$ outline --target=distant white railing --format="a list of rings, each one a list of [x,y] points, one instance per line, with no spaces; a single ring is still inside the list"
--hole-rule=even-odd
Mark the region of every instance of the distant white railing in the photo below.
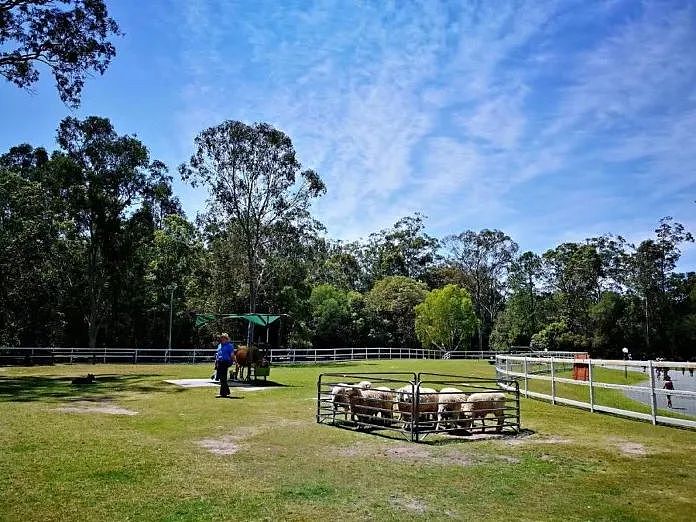
[[[696,362],[662,361],[609,360],[559,357],[554,353],[537,352],[529,355],[500,354],[496,355],[496,368],[498,375],[510,377],[517,380],[520,385],[520,393],[526,397],[548,400],[553,404],[563,404],[600,412],[649,421],[655,424],[660,424],[691,428],[696,428],[696,420],[660,415],[658,409],[658,397],[661,405],[669,396],[673,399],[683,399],[687,407],[683,416],[696,416],[696,391],[678,390],[668,390],[657,386],[659,375],[671,371],[689,372],[689,377],[693,377],[696,366]],[[593,377],[593,369],[597,367],[645,372],[648,383],[644,386],[626,385],[602,382]],[[620,391],[627,397],[650,407],[650,413],[623,409],[598,403],[595,391],[599,389],[611,389]],[[563,396],[558,390],[558,384],[568,384],[588,388],[588,401],[580,401]],[[570,370],[575,365],[587,365],[587,381],[557,376],[559,372]],[[529,381],[550,382],[550,394],[530,390]]]
[[[28,347],[0,347],[0,365],[25,364],[80,363],[134,363],[194,363],[213,362],[216,352],[214,348],[167,349],[133,348],[88,348],[84,347],[62,348]],[[375,359],[487,359],[492,361],[498,352],[486,351],[468,351],[446,352],[431,349],[396,347],[339,347],[335,348],[275,348],[267,350],[272,364],[312,363]]]

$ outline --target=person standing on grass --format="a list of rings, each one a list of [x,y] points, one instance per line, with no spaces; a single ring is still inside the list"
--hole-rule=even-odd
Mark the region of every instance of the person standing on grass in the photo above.
[[[234,347],[233,343],[231,343],[227,333],[222,333],[220,336],[220,343],[217,348],[216,359],[217,376],[220,381],[220,390],[219,397],[228,397],[230,394],[230,389],[228,383],[228,370],[233,361]]]
[[[665,381],[663,387],[663,389],[670,390],[674,390],[674,386],[672,381],[669,375],[665,375]],[[671,398],[670,394],[666,395],[667,399],[667,404],[669,408],[673,407]]]

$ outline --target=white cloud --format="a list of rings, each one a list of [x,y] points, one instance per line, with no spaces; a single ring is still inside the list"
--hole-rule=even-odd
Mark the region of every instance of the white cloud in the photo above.
[[[610,214],[636,194],[619,193],[615,176],[627,176],[625,165],[633,165],[635,180],[627,178],[628,190],[641,190],[647,201],[669,204],[677,191],[692,187],[696,150],[696,79],[694,9],[664,4],[638,4],[621,0],[603,3],[570,2],[360,3],[331,2],[270,4],[191,3],[185,12],[186,63],[190,82],[181,94],[185,107],[180,116],[182,140],[189,146],[194,132],[226,118],[270,121],[291,135],[303,164],[317,169],[327,182],[329,192],[315,207],[333,236],[352,239],[393,223],[399,217],[417,210],[431,216],[433,227],[447,233],[478,225],[515,228],[524,236],[524,222],[537,234],[560,237],[575,230],[631,226],[628,218],[613,219]],[[572,183],[579,197],[546,191],[547,183],[562,192],[564,176]],[[537,215],[536,199],[543,197],[551,219]],[[583,182],[594,185],[580,198]]]

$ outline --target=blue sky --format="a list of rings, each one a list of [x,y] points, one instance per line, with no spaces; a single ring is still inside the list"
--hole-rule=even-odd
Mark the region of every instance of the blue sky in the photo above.
[[[178,181],[175,168],[192,153],[194,136],[204,128],[227,119],[270,122],[290,134],[303,164],[318,171],[327,184],[328,194],[314,205],[315,212],[333,238],[354,239],[394,223],[400,217],[419,211],[428,216],[429,233],[440,236],[469,229],[500,228],[512,236],[522,248],[541,252],[559,243],[611,232],[635,241],[648,236],[660,217],[670,215],[696,233],[696,2],[581,1],[483,2],[290,1],[112,0],[107,3],[126,36],[116,40],[118,54],[106,74],[87,81],[80,109],[71,111],[59,101],[50,77],[44,74],[33,95],[0,82],[0,151],[23,141],[53,149],[55,130],[63,116],[109,116],[121,133],[136,133],[150,148],[153,156],[169,164],[178,193],[189,216],[204,208],[205,194]],[[679,268],[696,270],[696,248],[688,247]]]

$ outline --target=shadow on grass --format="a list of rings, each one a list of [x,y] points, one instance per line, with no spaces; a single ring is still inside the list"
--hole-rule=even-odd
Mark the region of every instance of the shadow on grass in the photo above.
[[[533,435],[537,432],[529,429],[523,429],[516,433],[507,432],[499,433],[492,431],[488,431],[484,433],[471,433],[464,429],[454,431],[449,435],[438,435],[437,438],[429,438],[421,439],[421,443],[431,446],[445,446],[453,444],[484,442],[494,440],[510,440],[523,439]]]
[[[228,383],[230,387],[240,388],[269,387],[296,387],[296,386],[280,383],[274,381],[268,380],[253,380],[249,381],[241,380],[237,381],[233,380],[229,380]]]
[[[516,433],[512,432],[495,433],[494,431],[489,431],[485,433],[480,433],[476,432],[472,433],[462,429],[455,432],[450,435],[434,434],[421,434],[418,443],[428,446],[445,446],[455,444],[482,442],[494,440],[509,440],[522,439],[533,435],[537,432],[527,429],[523,429]],[[340,421],[333,424],[325,423],[325,425],[339,428],[358,433],[362,433],[382,439],[401,441],[410,441],[411,434],[407,431],[401,430],[389,430],[374,426],[356,425],[350,421]]]
[[[284,363],[275,365],[276,368],[293,368],[297,367],[306,368],[324,368],[354,366],[372,366],[380,363],[371,359],[369,363],[367,360],[345,360],[347,361],[331,362],[314,362],[312,361],[306,362]]]
[[[11,377],[0,377],[0,402],[27,402],[45,400],[102,400],[126,393],[147,393],[160,392],[177,393],[182,389],[173,389],[161,383],[147,380],[153,375],[141,374],[133,374],[131,375],[96,375],[96,382],[92,384],[72,385],[72,377],[59,376],[55,377],[21,376]]]

